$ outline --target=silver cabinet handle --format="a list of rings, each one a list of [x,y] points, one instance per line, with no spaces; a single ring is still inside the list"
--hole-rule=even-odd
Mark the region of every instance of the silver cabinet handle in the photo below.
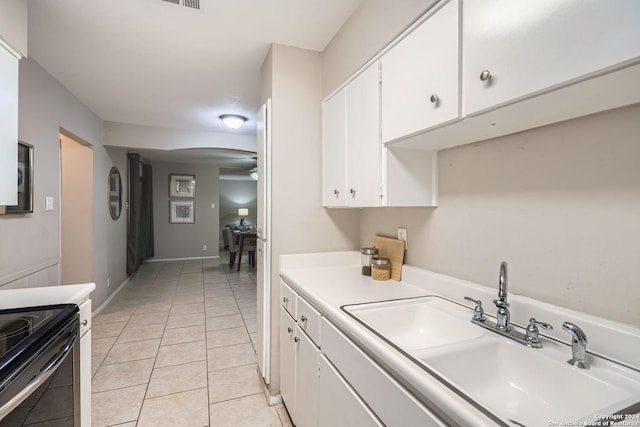
[[[294,330],[290,327],[287,328],[288,333],[292,333],[293,331]]]
[[[82,321],[82,326],[87,326],[88,324],[88,320],[86,319]]]
[[[294,337],[294,342],[297,343],[301,340],[297,337]]]
[[[432,94],[430,98],[431,103],[437,104],[439,100],[439,98],[437,94]]]
[[[282,299],[285,304],[288,302],[288,298],[287,297],[283,297],[283,299]]]
[[[483,70],[480,75],[480,80],[483,81],[488,81],[492,79],[492,76],[490,71],[488,70]]]
[[[305,322],[307,321],[307,317],[303,315],[302,314],[301,319],[300,317],[301,322]]]

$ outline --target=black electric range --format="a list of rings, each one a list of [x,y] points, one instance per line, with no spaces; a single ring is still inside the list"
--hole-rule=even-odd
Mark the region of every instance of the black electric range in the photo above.
[[[71,349],[77,338],[79,330],[79,308],[74,304],[56,305],[0,310],[0,421],[26,398],[53,373]]]

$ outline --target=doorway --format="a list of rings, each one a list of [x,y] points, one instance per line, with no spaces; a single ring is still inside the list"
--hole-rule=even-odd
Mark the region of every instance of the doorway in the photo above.
[[[93,151],[91,146],[67,134],[60,133],[60,154],[61,194],[60,198],[61,220],[61,284],[67,284],[87,283],[93,281]]]

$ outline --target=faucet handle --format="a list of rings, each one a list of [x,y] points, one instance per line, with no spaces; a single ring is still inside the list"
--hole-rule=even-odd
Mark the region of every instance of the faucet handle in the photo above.
[[[529,319],[529,324],[526,328],[525,340],[529,343],[538,348],[540,343],[539,336],[539,331],[538,326],[548,330],[553,330],[553,328],[550,324],[543,322],[538,321],[533,317]]]
[[[465,296],[464,299],[472,302],[476,304],[474,309],[473,320],[479,321],[480,322],[484,322],[486,319],[482,305],[482,301],[480,300],[476,300],[468,296]]]

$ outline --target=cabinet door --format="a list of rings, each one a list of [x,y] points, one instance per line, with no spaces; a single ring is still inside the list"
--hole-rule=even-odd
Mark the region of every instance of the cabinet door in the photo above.
[[[331,365],[323,355],[320,359],[320,370],[318,412],[319,413],[318,424],[321,427],[332,427],[336,426],[353,427],[377,427],[382,425],[377,418],[336,370]]]
[[[382,121],[381,125],[382,142],[387,142],[416,133],[439,124],[446,123],[459,117],[459,57],[458,0],[452,0],[446,4],[388,52],[381,58],[382,78]]]
[[[318,384],[320,351],[313,343],[307,335],[298,327],[297,331],[296,354],[296,422],[297,427],[314,427],[318,425]]]
[[[516,2],[509,0],[465,0],[463,4],[463,72],[464,112],[468,115],[554,88],[640,56],[640,38],[637,30],[640,19],[640,1],[565,0],[542,0],[527,2]],[[492,77],[483,81],[479,78],[485,69]]]
[[[323,206],[332,207],[345,206],[346,157],[346,91],[343,89],[323,103]]]
[[[295,326],[295,322],[281,306],[280,311],[280,331],[279,335],[280,339],[280,381],[281,395],[291,418],[294,424],[297,424],[296,417],[295,380],[295,369],[296,371],[295,361],[296,351],[294,338],[296,338]]]
[[[17,190],[18,170],[17,165],[18,151],[18,59],[0,45],[0,92],[1,96],[0,109],[0,205],[17,205]]]
[[[376,61],[346,86],[347,166],[347,205],[356,207],[375,206],[381,206],[381,146],[379,136],[380,97],[379,92],[379,65]]]
[[[91,359],[91,338],[92,334],[90,329],[81,338],[79,342],[80,348],[80,425],[83,426],[91,426],[91,378],[92,374]]]

